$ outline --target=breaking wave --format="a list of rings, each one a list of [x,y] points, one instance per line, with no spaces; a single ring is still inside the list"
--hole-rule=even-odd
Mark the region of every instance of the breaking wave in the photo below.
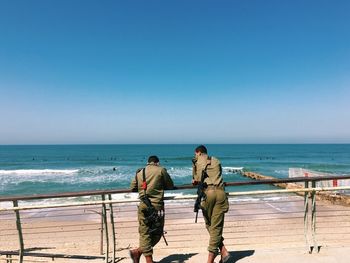
[[[68,175],[76,173],[80,170],[78,169],[59,169],[61,170],[55,169],[20,169],[18,170],[0,170],[0,175],[17,175],[21,176],[32,175],[38,175],[36,176],[45,175],[50,175],[48,174],[55,175]]]

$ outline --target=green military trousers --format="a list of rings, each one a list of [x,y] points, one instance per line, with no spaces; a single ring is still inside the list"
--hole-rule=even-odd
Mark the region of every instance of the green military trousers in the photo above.
[[[148,232],[150,231],[150,227],[146,225],[144,221],[145,219],[145,215],[143,211],[142,211],[146,206],[141,202],[138,208],[139,233],[139,247],[141,251],[145,256],[149,256],[153,254],[153,247],[158,243],[162,236],[164,225],[164,217],[163,220],[160,226],[161,229],[152,233]]]
[[[208,251],[213,253],[218,254],[218,250],[222,245],[223,240],[224,240],[222,236],[224,224],[224,214],[229,210],[229,205],[227,197],[223,187],[208,186],[205,192],[206,196],[201,203],[202,212],[205,220],[206,226],[210,236]]]

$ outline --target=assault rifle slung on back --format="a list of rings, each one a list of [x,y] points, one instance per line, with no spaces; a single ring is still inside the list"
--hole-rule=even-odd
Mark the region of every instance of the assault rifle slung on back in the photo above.
[[[206,197],[205,190],[207,187],[207,183],[204,182],[205,180],[208,176],[207,172],[206,172],[208,164],[207,165],[201,174],[201,179],[197,186],[197,197],[194,206],[194,211],[196,214],[195,219],[195,223],[197,223],[198,216],[198,212],[201,207],[201,203],[202,199]],[[192,161],[195,167],[196,160],[192,160]]]
[[[141,200],[146,206],[147,207],[143,210],[145,217],[144,222],[148,227],[149,225],[149,233],[151,234],[153,233],[158,235],[162,235],[163,238],[166,245],[168,246],[168,243],[166,239],[164,234],[166,233],[163,229],[162,224],[163,226],[164,216],[164,211],[162,210],[156,210],[156,209],[152,204],[150,200],[147,195],[141,198]]]
[[[142,187],[140,187],[144,190],[144,194],[145,195],[140,198],[142,202],[146,205],[146,208],[142,210],[145,216],[144,223],[149,227],[149,231],[147,231],[151,234],[153,233],[158,235],[162,235],[166,245],[168,246],[168,243],[166,239],[164,234],[166,233],[163,228],[164,226],[163,221],[164,223],[164,210],[157,210],[152,204],[148,196],[146,191],[147,189],[146,177],[145,172],[145,167],[142,171],[143,179]]]

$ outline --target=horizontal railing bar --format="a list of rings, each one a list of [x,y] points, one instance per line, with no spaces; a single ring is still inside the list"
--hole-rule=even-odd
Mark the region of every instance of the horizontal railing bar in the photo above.
[[[92,231],[99,230],[101,229],[94,228],[92,229],[82,229],[64,230],[60,231],[42,232],[27,232],[24,234],[29,235],[33,235],[47,233],[52,233],[71,232],[71,233],[75,232]],[[236,225],[238,226],[231,226],[235,229],[233,230],[225,230],[225,233],[243,233],[241,232],[249,233],[253,233],[257,230],[253,230],[249,231],[250,227],[252,226],[242,226]],[[260,231],[258,232],[265,232],[273,230],[271,229],[276,229],[275,225],[264,225],[260,224],[262,225],[254,225],[254,227]],[[303,230],[303,227],[297,228],[294,223],[290,223],[288,224],[283,225],[283,230],[279,230],[281,231],[298,230]],[[186,231],[188,231],[188,228],[177,228],[175,229],[167,229],[168,235],[169,236],[174,236],[173,232]],[[134,226],[129,226],[131,227],[118,227],[118,230],[115,232],[120,235],[122,234],[126,235],[128,235],[123,232],[119,231],[122,229],[129,228],[134,228]],[[192,229],[193,231],[197,231],[202,234],[202,226],[199,227],[193,228]],[[8,233],[4,234],[0,234],[0,236],[15,236],[18,234],[14,233]],[[317,228],[320,229],[326,229],[328,230],[333,228],[335,229],[338,227],[328,227],[330,226],[325,227],[321,226]],[[346,227],[350,229],[350,226]],[[27,237],[26,240],[28,240]]]
[[[55,245],[62,244],[66,244],[68,240],[68,242],[76,242],[78,241],[79,243],[84,240],[91,240],[91,237],[82,232],[78,232],[77,234],[81,233],[79,234],[81,235],[76,235],[62,236],[57,239],[61,241],[55,241]],[[35,244],[38,245],[47,244],[47,241],[45,240],[40,240],[38,237],[31,235],[28,237],[24,238],[24,242],[29,243],[33,241],[35,241]]]
[[[249,195],[269,194],[276,193],[285,193],[304,192],[311,192],[315,191],[316,192],[327,191],[346,190],[350,190],[350,186],[345,186],[343,187],[321,187],[309,188],[291,189],[271,190],[261,190],[255,191],[235,192],[231,192],[227,194],[230,196]]]
[[[235,198],[232,198],[228,201],[231,203],[229,204],[234,206],[231,210],[235,211],[236,210],[250,210],[249,208],[245,209],[237,208],[237,206],[248,206],[259,205],[263,204],[267,202],[272,204],[289,203],[294,203],[299,202],[303,204],[304,200],[299,196],[298,195],[298,199],[292,200],[274,200],[268,201],[270,200],[265,200],[250,202],[244,201],[244,203],[239,203],[235,201],[233,202],[231,201]],[[129,213],[137,211],[137,207],[134,205],[130,205],[126,204],[124,207],[116,206],[112,210],[117,213],[119,212],[119,208],[123,208],[123,212],[124,213]],[[187,205],[177,205],[175,206],[167,207],[166,210],[167,214],[172,214],[168,212],[172,210],[183,209],[187,209],[192,211],[194,207],[190,207]],[[129,209],[124,209],[126,207],[131,208]],[[261,208],[257,208],[255,209],[259,209]],[[262,208],[260,209],[264,209],[266,208]],[[118,217],[118,213],[117,216],[115,217]]]
[[[23,234],[27,236],[28,235],[46,234],[63,233],[83,232],[86,231],[100,231],[100,229],[98,228],[94,228],[92,229],[80,229],[66,230],[52,231],[32,232],[28,232],[24,231]],[[19,234],[13,233],[12,234],[0,235],[0,236],[4,236],[17,235]]]
[[[254,222],[254,227],[264,227],[275,226],[275,222],[255,222],[258,220],[244,220],[226,221],[225,219],[225,224],[228,223],[233,223],[231,227],[238,228],[248,228],[252,226],[248,225],[240,225],[237,223],[246,222],[244,223]],[[134,227],[138,224],[136,224],[132,225],[118,226],[117,231],[115,232],[119,233],[123,233],[119,231],[122,229],[129,229],[136,228]],[[202,229],[202,226],[199,225],[194,223],[195,222],[191,222],[185,225],[191,225],[191,229]],[[282,226],[294,225],[294,228],[296,228],[295,225],[299,225],[299,222],[291,221],[293,222],[287,222]],[[169,224],[167,223],[166,227],[177,226],[178,228],[179,224],[177,223]],[[179,228],[179,230],[185,230],[180,228]],[[303,219],[298,217],[297,219]],[[190,220],[193,221],[193,219]]]
[[[35,219],[40,218],[52,218],[67,217],[71,217],[71,216],[75,217],[84,216],[88,216],[92,215],[97,218],[99,216],[95,213],[80,213],[76,214],[67,214],[49,215],[35,216],[27,217],[23,217],[23,221]]]
[[[227,215],[231,215],[232,212],[232,215],[236,215],[235,211],[236,212],[241,211],[239,212],[246,211],[250,211],[252,210],[251,206],[250,208],[238,209],[235,207],[231,207],[233,208],[229,210],[231,211],[227,213]],[[179,215],[183,214],[183,211],[181,211],[169,212],[170,209],[167,209],[166,214],[169,215]],[[304,211],[300,206],[300,210],[291,211],[287,211],[284,213],[293,213],[300,212],[304,213]],[[261,207],[257,208],[254,208],[254,211],[265,211],[266,209],[266,207]],[[193,212],[193,208],[191,207],[185,212]],[[340,210],[337,212],[345,212],[344,210]],[[334,212],[332,211],[321,211],[324,212]],[[170,210],[173,211],[174,211],[174,210]],[[128,213],[130,213],[129,211]]]
[[[106,257],[102,256],[94,256],[76,255],[58,254],[43,253],[23,252],[24,256],[42,257],[57,258],[63,258],[82,259],[103,259]],[[18,255],[19,252],[17,251],[0,251],[0,255]]]
[[[52,228],[69,227],[77,227],[92,226],[92,225],[96,226],[100,226],[100,223],[83,223],[79,224],[75,224],[53,225],[40,226],[32,227],[23,227],[22,229],[40,229],[46,228],[50,229]]]
[[[57,198],[72,197],[87,196],[109,194],[129,193],[133,192],[129,189],[114,189],[109,190],[97,190],[89,191],[69,192],[50,194],[27,195],[0,197],[0,202],[19,200],[29,200],[42,199]],[[281,179],[268,179],[249,181],[227,182],[224,184],[227,186],[241,186],[250,185],[273,184],[289,183],[304,182],[323,181],[332,180],[341,180],[350,179],[350,175],[345,175],[341,176],[336,176],[314,177],[300,177]],[[193,189],[197,187],[189,184],[187,185],[176,186],[173,190]]]
[[[32,232],[24,232],[25,235],[31,235],[44,234],[48,234],[52,233],[50,234],[59,233],[67,233],[78,232],[95,231],[100,231],[100,229],[98,228],[94,228],[90,229],[80,229],[66,230],[52,231],[48,231]]]
[[[0,208],[0,212],[5,211],[29,210],[34,209],[54,208],[63,207],[86,206],[104,204],[127,203],[139,202],[139,199],[128,199],[126,200],[116,200],[96,201],[82,202],[59,204],[46,205],[30,206],[17,207],[7,208]],[[270,190],[249,191],[241,192],[232,192],[228,193],[228,196],[256,195],[266,194],[283,193],[306,192],[334,191],[337,190],[350,190],[350,186],[346,186],[342,187],[326,187],[304,188],[292,189]],[[197,198],[197,195],[190,195],[184,196],[179,196],[164,197],[164,200],[182,200],[193,199]]]

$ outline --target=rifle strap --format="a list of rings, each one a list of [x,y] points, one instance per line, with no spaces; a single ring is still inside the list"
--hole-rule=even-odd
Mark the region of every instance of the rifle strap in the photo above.
[[[213,157],[209,156],[208,155],[207,163],[204,170],[206,172],[209,165],[211,165],[211,158]]]
[[[138,180],[137,175],[142,169],[143,168],[138,168],[140,169],[137,169],[135,176],[136,185],[136,189],[138,189]]]
[[[201,172],[204,173],[208,176],[205,177],[209,177],[207,173],[207,169],[210,164],[211,166],[211,157],[208,156],[207,162],[205,167],[203,171]],[[203,176],[201,178],[201,183],[205,183],[204,182],[206,178]]]
[[[144,194],[145,198],[149,199],[147,194],[146,192],[147,188],[146,175],[146,167],[142,169],[142,181],[143,179],[142,187],[143,191],[144,189]],[[164,210],[162,209],[161,208],[158,212],[160,216],[164,216]],[[152,203],[151,206],[153,206]],[[151,202],[150,200],[149,202]]]
[[[142,180],[143,178],[142,188],[144,191],[145,196],[147,196],[146,192],[147,188],[146,176],[145,171],[146,168],[143,168],[142,173]]]

